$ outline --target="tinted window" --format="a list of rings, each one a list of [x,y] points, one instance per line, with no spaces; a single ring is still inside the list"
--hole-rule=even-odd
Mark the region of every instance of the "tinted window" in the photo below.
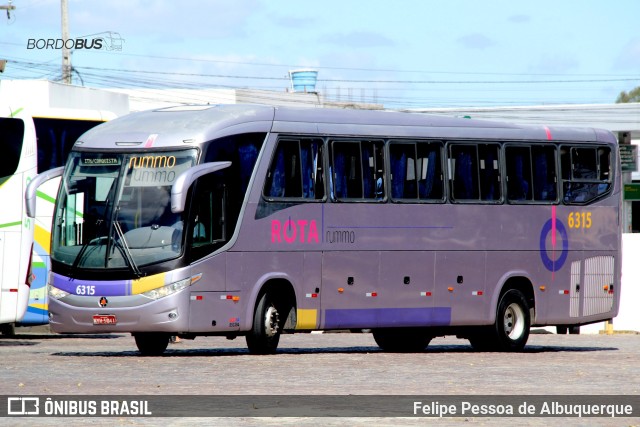
[[[249,133],[229,136],[212,141],[208,143],[204,157],[204,162],[230,161],[232,166],[198,179],[195,186],[194,205],[189,221],[189,234],[186,238],[192,238],[192,245],[196,250],[192,251],[192,259],[201,257],[213,251],[224,243],[233,235],[246,193],[261,149],[266,136],[262,133]]]
[[[336,200],[347,199],[365,199],[382,200],[384,196],[384,190],[383,145],[381,141],[335,141],[331,143],[332,151],[331,168],[332,166],[331,178],[332,198]]]
[[[505,155],[507,175],[507,197],[510,202],[516,201],[529,201],[533,200],[533,180],[531,164],[531,148],[527,146],[509,146],[505,148]]]
[[[609,147],[572,147],[564,146],[561,150],[561,159],[564,197],[563,201],[568,204],[585,204],[590,202],[609,192],[611,188],[611,151]]]
[[[537,201],[557,201],[557,183],[556,160],[556,146],[533,145],[531,148],[532,158],[533,188],[533,199]]]
[[[390,161],[391,197],[395,200],[442,200],[444,195],[441,150],[441,144],[437,143],[417,142],[391,142],[389,146]]]
[[[531,201],[542,202],[546,201],[551,202],[557,200],[556,155],[556,146],[532,145],[530,146],[506,146],[505,151],[505,156],[507,172],[507,199],[513,203]]]
[[[482,144],[478,146],[480,185],[480,199],[484,201],[499,201],[501,198],[501,183],[499,163],[500,146],[496,144]]]
[[[449,163],[451,183],[451,195],[453,200],[477,200],[479,196],[477,156],[477,151],[476,146],[470,145],[454,145],[450,147],[450,156]]]
[[[0,145],[3,154],[0,157],[0,179],[8,177],[14,174],[18,167],[23,144],[24,130],[24,124],[22,120],[9,118],[0,118]]]
[[[88,130],[102,123],[101,121],[40,118],[33,118],[38,142],[38,173],[40,173],[59,166],[63,166],[73,145],[80,136]]]
[[[265,182],[264,195],[267,199],[282,198],[299,198],[319,200],[324,198],[323,157],[323,141],[313,139],[285,139],[278,142]]]

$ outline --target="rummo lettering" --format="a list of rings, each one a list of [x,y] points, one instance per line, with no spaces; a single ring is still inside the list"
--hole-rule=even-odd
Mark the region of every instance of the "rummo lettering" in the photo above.
[[[50,38],[48,39],[28,39],[27,44],[27,49],[48,50],[46,49],[59,50],[64,48],[77,50],[84,49],[90,50],[93,49],[98,50],[103,49],[103,44],[104,40],[101,38],[86,39],[88,38],[64,39],[59,38],[55,39]]]
[[[142,168],[172,168],[176,165],[176,160],[175,156],[168,156],[160,155],[158,156],[141,156],[143,157],[132,156],[129,161],[128,167],[131,169]]]

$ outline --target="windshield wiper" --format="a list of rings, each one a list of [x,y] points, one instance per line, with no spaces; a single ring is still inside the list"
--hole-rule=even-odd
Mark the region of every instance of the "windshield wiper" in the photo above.
[[[132,256],[123,232],[121,228],[120,223],[116,220],[114,220],[113,225],[116,232],[118,236],[118,240],[114,239],[116,243],[121,249],[122,254],[124,258],[134,274],[139,278],[143,276],[143,274],[139,269],[136,264]]]
[[[81,248],[73,262],[71,270],[68,277],[73,278],[75,274],[74,272],[77,271],[77,267],[78,267],[87,249],[91,246],[97,246],[100,241],[107,238],[107,236],[102,236],[91,240],[83,244]]]

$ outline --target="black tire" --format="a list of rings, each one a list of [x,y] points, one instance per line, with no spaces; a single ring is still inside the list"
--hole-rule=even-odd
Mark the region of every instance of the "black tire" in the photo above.
[[[556,333],[559,335],[563,335],[567,334],[568,330],[568,327],[566,326],[556,326]]]
[[[15,324],[13,323],[6,323],[8,324],[4,324],[0,325],[0,334],[7,337],[14,337],[15,335]]]
[[[162,333],[138,333],[134,335],[137,348],[143,356],[158,356],[163,354],[167,348],[170,340],[170,334]]]
[[[378,346],[384,351],[391,352],[420,352],[426,349],[433,337],[428,334],[425,330],[416,328],[386,328],[384,329],[375,329],[372,331],[373,337]]]
[[[529,336],[531,322],[528,303],[522,292],[516,289],[511,289],[504,293],[500,299],[496,313],[496,319],[495,324],[487,328],[482,328],[470,336],[469,340],[473,348],[480,351],[493,351],[512,352],[521,351],[525,346]]]
[[[252,330],[246,336],[246,340],[248,348],[251,354],[273,354],[276,352],[283,326],[277,306],[268,293],[264,293],[261,297],[256,307],[254,314]]]
[[[569,334],[580,334],[580,326],[572,326],[570,327],[569,328]]]

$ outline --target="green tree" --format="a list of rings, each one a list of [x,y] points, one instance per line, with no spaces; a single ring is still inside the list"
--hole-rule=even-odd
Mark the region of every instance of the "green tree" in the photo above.
[[[640,86],[639,86],[627,92],[623,91],[617,96],[616,103],[621,103],[640,102]]]

